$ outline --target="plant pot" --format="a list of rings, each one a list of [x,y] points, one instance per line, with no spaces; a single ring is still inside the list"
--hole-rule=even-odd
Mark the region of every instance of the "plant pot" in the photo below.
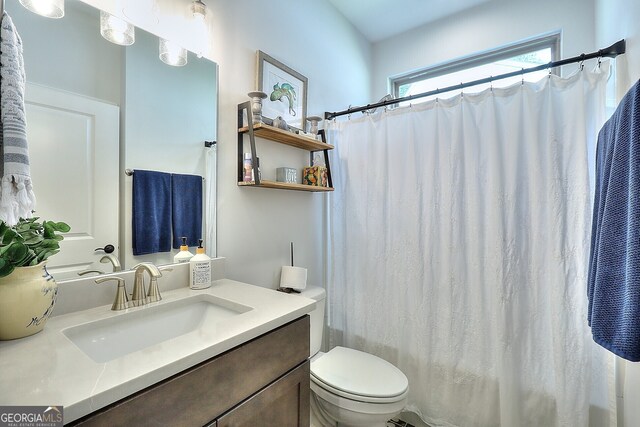
[[[46,261],[37,265],[26,267],[17,267],[12,273],[7,276],[0,278],[0,340],[10,340],[29,336],[41,331],[52,312],[56,299],[58,287],[54,279],[47,271],[45,266]]]

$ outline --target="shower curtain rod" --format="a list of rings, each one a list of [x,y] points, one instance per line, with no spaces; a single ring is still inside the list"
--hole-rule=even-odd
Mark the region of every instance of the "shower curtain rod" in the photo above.
[[[608,57],[614,58],[620,54],[624,54],[626,49],[626,40],[622,39],[608,47],[588,54],[583,54],[570,58],[551,62],[537,66],[503,74],[497,76],[493,76],[443,88],[395,99],[392,99],[364,106],[350,108],[339,112],[325,112],[325,119],[329,120],[339,116],[347,115],[353,113],[386,106],[446,92],[486,83],[507,78],[552,68],[596,58]]]

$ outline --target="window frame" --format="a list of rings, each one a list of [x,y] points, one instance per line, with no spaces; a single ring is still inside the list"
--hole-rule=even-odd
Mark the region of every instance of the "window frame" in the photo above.
[[[475,67],[510,58],[520,55],[547,48],[551,48],[551,61],[556,61],[560,59],[561,37],[561,31],[556,31],[520,41],[493,49],[477,53],[435,65],[422,68],[418,70],[389,77],[389,87],[394,99],[400,99],[399,94],[400,86],[413,83]],[[556,74],[560,71],[556,69],[551,72]],[[479,76],[479,79],[490,76]]]

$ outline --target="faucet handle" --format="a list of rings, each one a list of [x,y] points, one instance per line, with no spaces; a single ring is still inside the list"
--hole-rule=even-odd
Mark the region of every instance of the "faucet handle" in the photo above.
[[[100,284],[109,281],[117,281],[118,283],[117,291],[115,299],[113,304],[110,310],[122,310],[128,308],[128,297],[127,297],[125,281],[122,277],[111,276],[109,277],[103,277],[95,279],[95,284]]]
[[[156,302],[162,299],[159,289],[157,281],[157,277],[152,276],[150,281],[149,288],[147,295],[147,302]],[[169,272],[173,271],[173,268],[169,267],[160,267],[157,269],[161,272]]]
[[[83,276],[87,274],[98,273],[96,274],[100,275],[104,274],[104,272],[100,270],[83,270],[85,271],[78,272],[77,275],[79,276]]]

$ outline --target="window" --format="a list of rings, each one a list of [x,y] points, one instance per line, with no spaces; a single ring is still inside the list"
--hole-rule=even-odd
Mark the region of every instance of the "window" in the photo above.
[[[536,66],[558,60],[559,55],[560,33],[554,33],[530,40],[452,61],[396,77],[390,78],[391,87],[395,98],[413,95],[472,81]],[[493,87],[504,87],[520,81],[536,81],[548,74],[547,69],[505,79],[493,81]],[[463,89],[467,92],[479,92],[490,87],[492,83],[486,83]],[[443,94],[412,100],[413,103],[427,101]],[[457,90],[444,93],[444,97],[453,96],[461,92]]]

